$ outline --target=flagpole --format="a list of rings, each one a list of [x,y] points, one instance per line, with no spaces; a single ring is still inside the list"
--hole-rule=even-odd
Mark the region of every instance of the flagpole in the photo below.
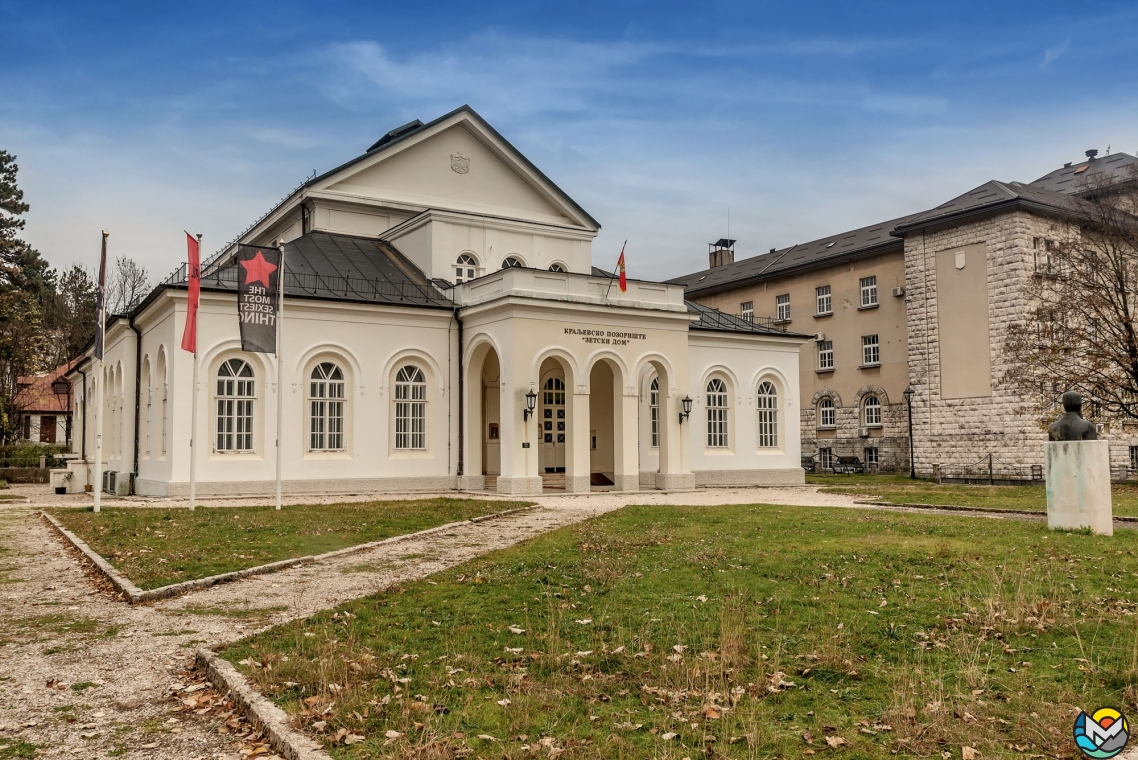
[[[104,390],[102,334],[105,328],[105,268],[106,242],[109,235],[109,231],[103,230],[99,279],[100,297],[97,313],[96,362],[95,380],[96,384],[95,443],[95,465],[93,497],[93,511],[98,514],[101,509],[102,477],[102,421]]]
[[[605,300],[607,301],[611,288],[613,281],[619,274],[619,256],[618,258],[618,264],[611,277],[606,290]],[[621,255],[622,257],[627,243],[626,239],[622,245]]]
[[[278,247],[280,255],[280,266],[278,274],[278,301],[276,317],[277,399],[276,426],[276,496],[275,509],[279,511],[282,507],[282,427],[284,386],[282,352],[282,341],[283,311],[285,291],[285,251],[283,239],[278,241]]]
[[[191,413],[190,454],[189,492],[189,510],[194,512],[195,506],[196,476],[197,451],[198,402],[199,390],[199,359],[197,350],[196,329],[195,328],[194,342]],[[199,232],[196,236],[198,247],[198,256],[200,261],[201,243],[203,235]],[[187,318],[191,318],[188,311]],[[199,278],[200,276],[200,264],[199,265]],[[193,318],[196,319],[196,313]],[[187,275],[191,274],[187,271]]]

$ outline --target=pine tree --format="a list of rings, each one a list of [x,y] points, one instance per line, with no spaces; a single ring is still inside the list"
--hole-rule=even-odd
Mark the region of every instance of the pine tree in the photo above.
[[[14,156],[0,149],[0,439],[10,440],[15,437],[19,411],[15,402],[19,376],[45,371],[49,355],[49,337],[44,327],[44,308],[55,299],[55,274],[38,252],[18,236],[25,226],[23,216],[30,210],[16,181],[18,168]]]

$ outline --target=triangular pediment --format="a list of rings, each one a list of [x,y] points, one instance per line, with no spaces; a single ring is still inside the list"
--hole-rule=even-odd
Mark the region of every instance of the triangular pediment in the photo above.
[[[440,209],[597,230],[595,221],[471,110],[461,109],[321,177],[310,185],[311,192],[356,202],[367,201],[424,209]]]

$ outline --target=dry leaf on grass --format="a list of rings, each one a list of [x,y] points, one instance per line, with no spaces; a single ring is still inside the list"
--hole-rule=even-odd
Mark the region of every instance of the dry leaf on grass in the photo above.
[[[976,760],[979,758],[980,754],[975,748],[967,746],[962,746],[962,760]]]
[[[828,736],[824,739],[829,747],[834,748],[846,745],[847,743],[845,739],[839,736]]]

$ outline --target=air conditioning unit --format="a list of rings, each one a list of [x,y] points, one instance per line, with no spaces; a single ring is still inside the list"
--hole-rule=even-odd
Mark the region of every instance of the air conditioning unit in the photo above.
[[[820,332],[821,333],[816,333],[814,336],[814,340],[818,342],[825,340],[825,334]]]
[[[860,438],[869,438],[869,427],[860,427],[858,433]]]
[[[131,494],[131,480],[132,474],[128,472],[112,471],[108,470],[103,472],[103,477],[102,490],[107,493],[119,496],[126,496]]]
[[[891,292],[893,297],[903,297],[905,294],[905,289],[903,286],[893,287]]]

